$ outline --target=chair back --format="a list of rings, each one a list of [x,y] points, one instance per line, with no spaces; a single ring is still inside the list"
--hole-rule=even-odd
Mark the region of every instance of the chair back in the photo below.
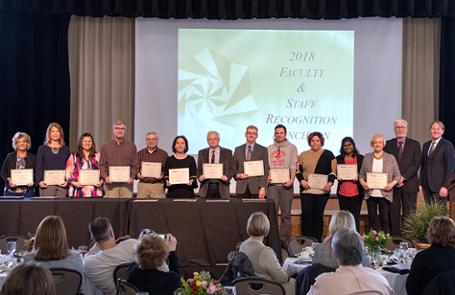
[[[245,277],[234,281],[234,286],[236,291],[236,295],[285,295],[285,291],[282,285],[276,282],[271,281],[266,279],[255,277]]]
[[[294,257],[299,253],[301,252],[303,248],[308,246],[312,246],[312,243],[316,243],[319,242],[315,238],[307,236],[301,236],[297,237],[292,237],[288,242],[288,253],[290,257]]]
[[[364,290],[366,291],[361,291],[350,293],[348,294],[351,295],[385,295],[381,292],[376,290]]]
[[[70,269],[62,268],[50,268],[56,291],[56,295],[70,295],[74,294],[75,295],[80,293],[79,291],[81,286],[82,280],[82,275],[78,271]]]
[[[391,236],[388,241],[385,247],[386,248],[389,250],[393,251],[398,248],[399,248],[399,244],[402,242],[406,242],[408,244],[408,248],[413,248],[414,246],[413,242],[412,241],[400,236]]]
[[[133,285],[127,282],[126,280],[122,279],[118,279],[117,287],[118,285],[117,291],[117,295],[136,295],[139,290]]]
[[[322,273],[334,272],[336,269],[321,264],[315,263],[299,271],[296,278],[296,295],[303,295],[307,294],[311,287],[315,283],[315,279]]]
[[[16,243],[16,251],[27,251],[29,250],[27,245],[25,245],[26,238],[22,236],[18,235],[6,235],[1,237],[0,238],[0,249],[2,253],[7,253],[7,243],[10,241],[15,241]]]
[[[117,283],[119,278],[125,280],[127,279],[127,275],[128,269],[135,263],[126,263],[119,265],[114,269],[113,276],[114,282]]]

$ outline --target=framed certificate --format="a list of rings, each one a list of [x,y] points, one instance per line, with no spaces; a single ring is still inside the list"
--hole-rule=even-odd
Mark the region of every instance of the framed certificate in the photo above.
[[[387,186],[388,174],[386,173],[380,173],[372,172],[368,172],[367,175],[367,182],[369,189],[383,189]]]
[[[12,169],[10,173],[11,183],[17,186],[24,186],[34,182],[33,179],[33,169]]]
[[[264,174],[264,167],[263,162],[262,160],[259,160],[255,161],[245,161],[244,164],[244,173],[250,176],[263,176]]]
[[[65,170],[45,170],[44,173],[44,182],[48,185],[60,185],[65,182]]]
[[[270,173],[271,183],[284,183],[290,180],[290,173],[289,169],[270,169]]]
[[[110,166],[109,169],[109,175],[111,182],[120,183],[124,183],[128,182],[130,178],[130,174],[131,170],[130,166]]]
[[[162,163],[160,162],[142,162],[141,167],[141,173],[142,177],[153,178],[160,178],[162,173]]]
[[[189,180],[189,168],[180,168],[176,169],[169,169],[169,182],[171,185],[180,184],[188,184]]]
[[[337,178],[340,180],[357,180],[358,178],[357,168],[357,164],[338,164],[337,167]]]
[[[312,173],[308,173],[308,185],[309,185],[311,189],[324,189],[328,181],[328,175],[322,174]]]
[[[217,164],[213,163],[211,164],[207,163],[203,163],[203,175],[208,179],[220,179],[223,175],[223,164],[221,163]]]
[[[80,170],[79,179],[79,183],[82,185],[95,185],[99,183],[100,181],[100,170],[94,169],[82,169]]]

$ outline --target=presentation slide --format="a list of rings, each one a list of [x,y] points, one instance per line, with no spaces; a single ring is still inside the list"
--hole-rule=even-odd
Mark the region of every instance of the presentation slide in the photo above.
[[[252,30],[212,29],[178,29],[178,99],[177,108],[178,134],[184,134],[190,142],[190,154],[196,154],[201,149],[207,146],[206,135],[208,131],[215,130],[222,134],[226,147],[233,149],[245,141],[243,135],[247,125],[257,125],[260,134],[273,135],[273,129],[278,123],[287,126],[288,138],[301,151],[307,148],[307,137],[310,132],[320,131],[326,139],[325,147],[331,150],[337,150],[343,136],[353,136],[354,82],[354,59],[355,35],[353,30]]]

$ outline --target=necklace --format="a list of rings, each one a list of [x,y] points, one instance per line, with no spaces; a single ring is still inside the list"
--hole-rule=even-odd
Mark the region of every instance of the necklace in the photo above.
[[[51,150],[53,154],[58,154],[59,152],[59,150],[60,148],[51,147]]]
[[[379,159],[383,158],[383,153],[381,153],[381,154],[378,158],[374,152],[373,155],[375,159]]]

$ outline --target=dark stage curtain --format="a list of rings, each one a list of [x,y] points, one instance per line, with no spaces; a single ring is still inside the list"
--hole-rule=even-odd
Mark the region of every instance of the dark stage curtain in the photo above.
[[[373,16],[390,17],[442,17],[447,16],[448,7],[454,0],[98,0],[92,1],[70,0],[55,0],[51,1],[35,0],[0,0],[0,9],[35,14],[55,15],[70,14],[85,16],[115,16],[138,17],[136,16],[167,18],[198,18],[221,19],[280,18],[292,17],[296,18],[323,19],[335,19]]]
[[[455,18],[444,18],[441,23],[441,44],[440,67],[440,86],[439,109],[440,120],[443,121],[446,126],[444,137],[446,138],[455,144]]]
[[[37,147],[42,144],[47,126],[51,122],[55,121],[61,124],[66,134],[69,128],[69,108],[70,102],[67,35],[70,15],[44,16],[0,11],[0,119],[0,165],[7,153],[12,151],[11,139],[15,132],[20,131],[27,132],[32,138],[32,152],[36,152]]]

